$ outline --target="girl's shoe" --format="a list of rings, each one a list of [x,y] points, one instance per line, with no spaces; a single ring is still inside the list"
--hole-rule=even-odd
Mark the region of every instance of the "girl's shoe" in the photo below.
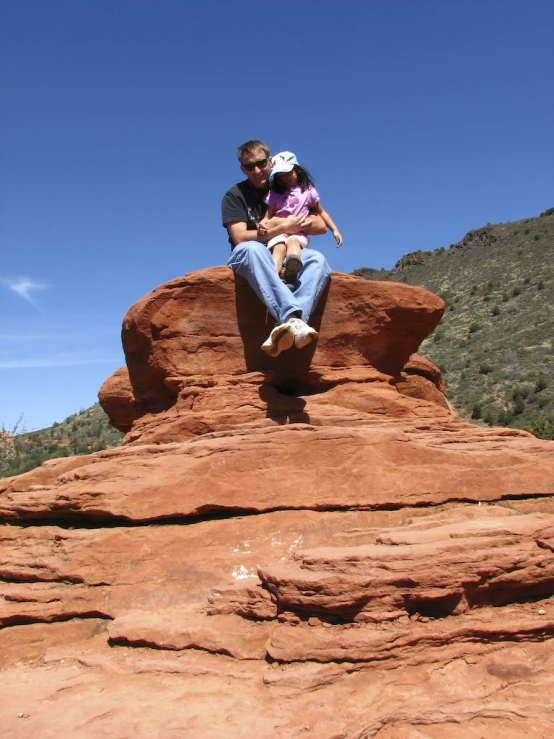
[[[292,255],[286,259],[285,271],[284,280],[287,285],[295,284],[299,273],[302,269],[303,266],[300,257]]]

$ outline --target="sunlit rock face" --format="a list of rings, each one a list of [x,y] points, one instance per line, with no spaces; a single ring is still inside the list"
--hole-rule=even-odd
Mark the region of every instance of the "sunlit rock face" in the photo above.
[[[402,399],[403,393],[448,408],[439,370],[423,358],[412,356],[423,339],[436,327],[445,306],[442,300],[424,289],[395,283],[371,282],[350,275],[334,274],[328,289],[324,292],[310,323],[321,333],[318,342],[298,351],[295,347],[273,359],[261,351],[261,346],[275,322],[244,280],[225,268],[213,268],[191,274],[161,286],[131,307],[123,322],[122,339],[129,373],[123,368],[107,379],[100,391],[100,401],[116,427],[131,433],[125,442],[157,440],[162,426],[165,440],[180,440],[220,429],[267,421],[281,424],[287,420],[323,423],[322,408],[342,404],[361,412],[368,403],[376,408],[383,402],[389,415],[408,415],[414,412]],[[356,396],[354,403],[348,398],[352,389]],[[416,378],[420,391],[414,392]]]
[[[514,430],[483,428],[460,422],[447,400],[439,370],[414,352],[440,320],[444,302],[424,289],[334,274],[312,321],[320,333],[318,344],[271,359],[259,349],[274,323],[247,284],[225,267],[190,274],[158,288],[133,306],[124,319],[122,336],[127,365],[105,381],[99,397],[114,426],[126,432],[123,446],[87,456],[51,460],[36,470],[0,482],[1,550],[0,651],[4,730],[13,737],[46,736],[53,732],[82,737],[287,737],[408,739],[414,737],[550,736],[554,676],[554,444]]]

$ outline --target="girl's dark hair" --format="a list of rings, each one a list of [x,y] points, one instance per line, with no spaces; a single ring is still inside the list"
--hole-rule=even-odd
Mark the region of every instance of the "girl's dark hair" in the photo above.
[[[295,165],[293,170],[297,173],[298,184],[303,192],[310,186],[316,186],[311,175],[306,169],[299,165]],[[270,186],[270,190],[279,194],[283,194],[289,189],[281,180],[279,174],[276,174]]]

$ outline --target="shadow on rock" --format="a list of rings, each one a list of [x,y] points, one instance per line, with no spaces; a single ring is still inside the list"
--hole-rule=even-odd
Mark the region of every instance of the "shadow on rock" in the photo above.
[[[275,321],[260,300],[253,301],[253,292],[247,281],[239,275],[234,274],[237,321],[240,335],[243,343],[245,363],[249,372],[262,371],[273,371],[280,377],[303,375],[309,370],[318,344],[313,343],[300,350],[294,347],[274,358],[270,357],[261,350],[261,346],[275,325]],[[309,324],[319,332],[321,327],[321,323],[329,291],[329,284],[322,294],[315,311]]]
[[[295,397],[296,391],[295,383],[285,381],[275,386],[266,385],[262,385],[259,390],[260,399],[267,404],[266,417],[271,419],[276,422],[283,425],[287,423],[310,423],[310,416],[305,410],[306,402],[303,398]]]

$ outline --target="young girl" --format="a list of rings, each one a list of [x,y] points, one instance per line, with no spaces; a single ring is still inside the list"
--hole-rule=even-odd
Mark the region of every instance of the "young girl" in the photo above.
[[[326,225],[332,232],[339,248],[342,243],[342,237],[331,217],[322,207],[312,179],[308,171],[299,165],[296,156],[290,152],[282,152],[273,157],[270,178],[270,190],[264,199],[268,206],[266,214],[260,223],[262,230],[273,216],[284,218],[291,215],[308,215],[310,211],[314,211],[321,216]],[[295,234],[282,234],[273,238],[268,242],[267,247],[271,250],[277,273],[281,276],[283,263],[286,256],[286,264],[283,279],[290,289],[294,290],[298,272],[302,269],[301,250],[309,245],[309,236],[302,232]]]

